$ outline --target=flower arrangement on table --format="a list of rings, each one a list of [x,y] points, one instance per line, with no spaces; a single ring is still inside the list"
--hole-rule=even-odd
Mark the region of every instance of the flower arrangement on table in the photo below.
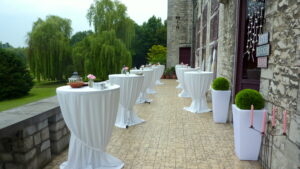
[[[96,78],[97,77],[92,74],[90,74],[86,77],[89,79],[88,84],[89,87],[93,87],[94,81]]]
[[[126,74],[127,73],[129,68],[127,66],[123,66],[121,73],[124,74]]]

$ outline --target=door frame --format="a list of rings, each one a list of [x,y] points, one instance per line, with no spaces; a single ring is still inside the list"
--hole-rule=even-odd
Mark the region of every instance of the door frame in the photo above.
[[[236,20],[237,30],[235,34],[236,38],[235,60],[234,61],[235,66],[234,67],[234,79],[233,92],[233,101],[235,97],[235,96],[242,88],[242,84],[246,82],[248,84],[255,84],[259,83],[260,80],[250,79],[244,79],[242,78],[243,74],[243,58],[245,42],[245,33],[246,29],[245,24],[246,26],[247,4],[247,0],[236,0],[237,9],[236,14]]]
[[[178,57],[179,55],[178,60],[179,64],[181,64],[180,57],[180,56],[181,49],[185,49],[183,48],[188,49],[189,49],[189,55],[187,61],[188,59],[188,63],[190,67],[191,65],[191,54],[192,50],[191,52],[192,48],[189,46],[181,46],[183,47],[179,47],[179,52],[178,50],[179,54]]]

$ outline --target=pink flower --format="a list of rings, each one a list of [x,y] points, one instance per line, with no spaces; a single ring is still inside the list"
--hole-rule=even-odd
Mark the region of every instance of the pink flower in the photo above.
[[[92,79],[93,80],[97,78],[92,74],[89,74],[87,77],[88,79]]]
[[[128,67],[126,67],[123,69],[128,70]]]

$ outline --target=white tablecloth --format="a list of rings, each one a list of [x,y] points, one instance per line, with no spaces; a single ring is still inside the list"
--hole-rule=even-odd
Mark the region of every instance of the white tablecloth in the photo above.
[[[188,68],[188,66],[186,65],[181,64],[177,64],[176,66],[175,64],[175,71],[177,78],[178,78],[178,70],[176,69],[181,68]],[[178,79],[177,79],[176,81],[179,82],[179,83],[176,88],[182,88],[182,86]]]
[[[153,74],[153,69],[142,69],[144,70],[140,69],[138,70],[136,69],[131,69],[130,72],[132,74],[139,73],[143,73],[144,77],[144,79],[141,91],[139,97],[137,99],[136,103],[138,104],[147,102],[151,102],[152,100],[147,97],[147,93],[146,91],[150,84],[152,80]]]
[[[107,153],[105,153],[106,147],[110,139],[115,121],[119,102],[120,88],[118,85],[114,85],[104,90],[102,90],[86,87],[77,89],[73,89],[69,86],[60,87],[56,89],[57,96],[64,119],[71,132],[71,140],[70,138],[68,157],[67,161],[60,165],[60,169],[119,169],[125,166],[123,162]]]
[[[144,122],[144,120],[139,118],[133,110],[133,107],[141,91],[144,79],[144,76],[141,76],[133,74],[123,75],[125,74],[115,74],[113,75],[109,75],[109,82],[120,86],[120,100],[119,107],[116,119],[115,126],[122,128],[126,128],[126,126],[130,126],[138,124]]]
[[[210,86],[213,78],[213,73],[211,72],[203,72],[196,71],[192,72],[185,72],[184,75],[185,84],[186,88],[191,95],[192,99],[192,103],[190,107],[185,107],[184,109],[191,112],[196,113],[202,113],[211,111],[212,110],[208,108],[206,98],[206,93]]]
[[[154,94],[158,93],[154,90],[156,82],[156,81],[159,77],[159,67],[155,66],[150,67],[152,68],[145,68],[147,69],[151,69],[153,70],[153,74],[152,79],[148,88],[147,91],[148,94]]]
[[[156,81],[156,85],[162,85],[164,84],[160,81],[160,77],[161,78],[163,74],[165,69],[165,65],[158,65],[159,71],[158,75],[158,79]]]
[[[186,98],[191,97],[190,95],[186,89],[184,81],[185,81],[184,72],[195,71],[195,69],[193,68],[177,68],[177,73],[178,73],[177,75],[179,82],[181,85],[182,90],[180,94],[177,96],[182,97]]]

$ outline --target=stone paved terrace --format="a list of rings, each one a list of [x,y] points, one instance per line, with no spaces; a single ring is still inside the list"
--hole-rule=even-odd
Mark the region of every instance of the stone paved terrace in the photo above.
[[[189,106],[191,99],[177,97],[180,90],[176,89],[177,82],[174,80],[163,80],[165,85],[155,87],[158,94],[151,96],[154,101],[150,104],[135,105],[135,111],[138,112],[138,116],[147,121],[145,123],[125,129],[114,128],[111,140],[107,148],[107,152],[122,160],[125,164],[124,169],[261,169],[260,163],[253,161],[241,161],[234,155],[233,129],[231,124],[215,124],[212,119],[212,113],[194,114],[183,110],[183,106]],[[61,163],[67,159],[67,150],[55,158],[45,169],[57,169]]]

